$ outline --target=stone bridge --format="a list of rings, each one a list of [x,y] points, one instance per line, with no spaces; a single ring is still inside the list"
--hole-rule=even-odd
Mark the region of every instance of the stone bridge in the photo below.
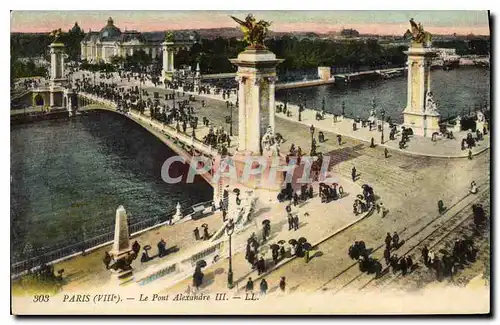
[[[183,133],[178,131],[171,126],[152,119],[148,116],[134,111],[130,111],[125,113],[117,110],[117,106],[114,102],[86,93],[78,93],[78,100],[80,105],[78,111],[81,113],[89,111],[98,110],[110,111],[126,117],[135,122],[143,127],[163,142],[185,160],[186,164],[190,164],[193,158],[202,156],[214,160],[218,155],[217,149]],[[201,175],[207,182],[213,186],[212,178],[213,170],[209,173],[205,173]]]

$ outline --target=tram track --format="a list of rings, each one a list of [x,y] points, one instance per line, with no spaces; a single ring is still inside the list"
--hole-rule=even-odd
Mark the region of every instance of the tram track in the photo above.
[[[467,217],[463,218],[460,222],[458,222],[438,239],[433,241],[431,238],[414,248],[418,251],[425,245],[427,245],[430,251],[439,252],[443,249],[447,251],[446,247],[448,246],[452,249],[455,239],[476,236],[483,233],[478,233],[472,220],[473,218],[473,213],[469,213]],[[360,290],[367,288],[374,288],[385,289],[394,284],[400,280],[408,284],[408,277],[416,278],[422,277],[425,271],[429,277],[429,268],[417,268],[412,272],[408,273],[406,277],[403,277],[399,272],[388,278],[382,278],[380,282],[376,279],[367,286],[366,286]],[[490,210],[490,202],[486,202],[482,205],[485,210]],[[484,192],[479,199],[481,203],[486,200]],[[458,233],[457,237],[451,236]],[[464,236],[464,233],[468,233],[468,236]],[[432,272],[431,278],[435,276]],[[483,237],[480,241],[483,241]],[[473,246],[477,247],[476,244]]]
[[[432,238],[438,238],[439,240],[433,243],[433,247],[445,238],[452,232],[470,218],[470,213],[462,213],[475,202],[479,200],[484,195],[489,192],[490,187],[488,180],[479,186],[480,190],[478,194],[474,195],[468,194],[448,208],[444,213],[433,218],[421,227],[416,224],[408,225],[397,233],[405,241],[403,245],[396,250],[392,251],[391,254],[406,255],[421,246],[423,242],[432,240]],[[349,288],[357,288],[357,290],[362,290],[377,280],[379,284],[381,280],[386,281],[388,272],[389,266],[383,267],[381,274],[377,279],[373,275],[360,272],[358,268],[358,262],[354,262],[349,266],[338,273],[333,277],[319,287],[316,291],[328,291],[334,288],[339,288],[333,293],[336,294]],[[372,249],[371,254],[382,251],[381,250],[386,244],[382,244]],[[383,263],[382,253],[377,256],[372,256]],[[420,227],[413,231],[406,235],[413,227]],[[402,251],[410,245],[410,250]],[[446,215],[451,213],[451,216],[446,217]]]

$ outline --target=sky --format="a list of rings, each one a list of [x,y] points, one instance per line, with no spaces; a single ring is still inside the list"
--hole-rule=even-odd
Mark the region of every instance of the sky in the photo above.
[[[435,34],[454,34],[465,35],[471,33],[478,35],[490,35],[487,11],[332,11],[317,11],[250,11],[258,19],[262,19],[273,22],[270,29],[277,32],[298,31],[308,31],[322,33],[338,31],[344,28],[352,28],[357,30],[361,33],[367,33],[383,35],[402,35],[409,26],[408,20],[413,17],[416,22],[421,22],[425,30]],[[114,25],[122,30],[155,31],[182,29],[190,29],[232,27],[238,26],[228,15],[233,15],[242,19],[250,12],[246,11],[11,11],[11,32],[47,32],[59,28],[63,30],[68,30],[77,22],[84,31],[98,31],[106,25],[108,17],[113,17]]]

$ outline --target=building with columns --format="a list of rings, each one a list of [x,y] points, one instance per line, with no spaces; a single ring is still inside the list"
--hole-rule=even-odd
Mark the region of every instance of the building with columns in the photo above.
[[[93,63],[101,62],[109,63],[113,56],[125,57],[133,55],[135,51],[142,50],[154,59],[161,59],[164,48],[162,44],[165,40],[165,32],[147,32],[143,33],[133,30],[126,30],[122,32],[120,28],[116,27],[111,16],[104,27],[98,32],[89,31],[85,36],[81,43],[81,59]],[[198,34],[194,32],[182,31],[176,31],[173,34],[176,41],[190,41],[194,42],[199,40]]]

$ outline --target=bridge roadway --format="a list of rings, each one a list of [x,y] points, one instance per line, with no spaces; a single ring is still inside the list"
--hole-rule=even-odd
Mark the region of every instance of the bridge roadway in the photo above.
[[[460,159],[447,159],[424,157],[411,157],[395,153],[386,161],[379,149],[359,148],[349,143],[346,150],[338,150],[334,152],[340,156],[339,162],[333,166],[333,170],[338,172],[343,176],[349,176],[351,165],[356,165],[360,175],[358,184],[367,183],[373,186],[376,194],[389,211],[385,217],[376,213],[319,244],[311,254],[313,258],[307,265],[302,258],[296,259],[265,275],[272,296],[279,294],[278,284],[283,275],[286,279],[288,293],[335,293],[359,274],[358,268],[347,254],[349,246],[355,241],[364,240],[368,248],[374,249],[384,244],[384,239],[387,232],[398,232],[403,241],[437,217],[437,200],[442,199],[448,207],[460,202],[467,193],[471,179],[475,180],[484,190],[490,179],[489,170],[490,156],[488,151],[477,156],[474,160]],[[222,264],[205,270],[205,276],[211,279],[210,283],[202,288],[202,292],[209,293],[222,292],[226,290],[227,265]],[[233,258],[233,270],[239,270],[248,265],[243,254],[236,254]],[[189,281],[184,281],[164,292],[183,292],[188,285]],[[261,278],[254,272],[245,275],[254,279],[254,283],[257,288]],[[419,252],[412,252],[412,259],[419,264]],[[355,286],[341,292],[349,294],[359,289]],[[245,279],[237,285],[241,293],[244,291]],[[428,232],[415,235],[414,240],[421,240]],[[469,212],[472,200],[461,205]],[[406,251],[412,246],[409,242],[401,250]],[[375,275],[364,275],[363,279],[369,279]],[[235,279],[241,278],[241,274],[235,273]],[[375,257],[380,258],[381,252],[376,252]],[[327,213],[324,218],[335,217]]]
[[[475,180],[479,184],[489,181],[490,154],[488,150],[475,156],[473,160],[437,158],[421,156],[413,156],[389,149],[390,157],[385,160],[382,147],[370,148],[365,142],[345,137],[341,146],[336,143],[335,133],[324,131],[327,142],[319,144],[318,151],[328,152],[332,158],[331,170],[345,177],[350,177],[351,168],[355,166],[359,174],[357,182],[370,184],[387,209],[389,214],[383,218],[376,214],[321,244],[318,249],[323,255],[316,257],[308,264],[304,265],[303,260],[294,260],[269,275],[268,280],[270,287],[275,289],[280,276],[286,276],[289,290],[315,291],[322,287],[336,274],[352,263],[346,253],[349,246],[354,240],[364,240],[368,247],[374,247],[383,242],[386,232],[401,231],[410,225],[424,224],[436,214],[438,200],[442,199],[447,206],[460,200],[466,192],[471,181]],[[283,134],[286,140],[281,150],[287,150],[292,143],[299,145],[307,152],[310,147],[310,135],[308,126],[278,118],[276,122],[277,131]],[[193,104],[200,117],[207,116],[216,126],[226,126],[224,118],[229,110],[223,101],[197,96],[197,101]],[[226,287],[226,265],[217,265],[225,270],[219,275],[215,275],[212,284],[204,290],[213,292]],[[236,255],[233,263],[246,263],[243,256]],[[233,108],[233,124],[237,125],[237,108]],[[185,288],[185,282],[173,289]],[[206,106],[201,108],[201,99],[206,101]],[[206,276],[215,270],[207,269]],[[162,93],[173,91],[160,89]],[[147,88],[151,92],[156,88]],[[236,127],[233,133],[237,134]]]

